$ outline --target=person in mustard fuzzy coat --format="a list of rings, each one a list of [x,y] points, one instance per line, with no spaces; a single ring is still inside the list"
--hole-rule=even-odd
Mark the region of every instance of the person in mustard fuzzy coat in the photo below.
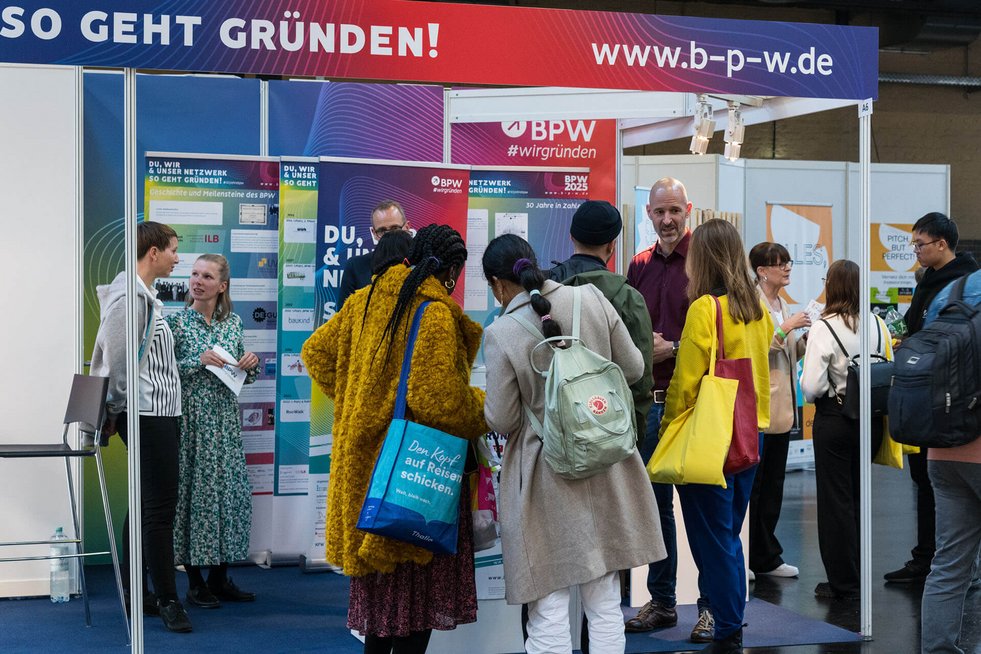
[[[311,378],[334,403],[333,445],[326,528],[326,558],[352,577],[347,627],[365,634],[365,654],[426,651],[432,629],[446,630],[476,620],[473,539],[467,483],[462,490],[457,554],[439,555],[419,547],[355,529],[373,469],[394,412],[396,389],[407,340],[408,327],[418,305],[427,300],[413,354],[408,385],[406,418],[469,440],[488,432],[483,415],[484,391],[469,385],[470,371],[483,334],[480,325],[468,318],[450,295],[464,266],[468,251],[459,233],[445,225],[429,225],[418,232],[408,256],[381,264],[371,285],[353,294],[333,318],[319,328],[306,342],[301,353]]]

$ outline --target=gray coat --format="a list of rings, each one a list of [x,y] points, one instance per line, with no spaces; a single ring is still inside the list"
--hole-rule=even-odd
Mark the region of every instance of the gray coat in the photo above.
[[[656,503],[646,470],[638,452],[600,473],[582,480],[566,480],[554,474],[542,456],[542,443],[527,421],[521,403],[526,401],[540,419],[543,414],[544,379],[532,370],[528,357],[537,340],[516,321],[502,316],[484,331],[487,374],[487,396],[484,413],[491,430],[510,434],[503,456],[499,503],[507,602],[514,604],[537,600],[557,590],[595,579],[608,572],[638,566],[666,558]],[[581,286],[583,295],[581,339],[587,347],[620,365],[628,382],[636,381],[643,373],[644,360],[613,307],[594,286]],[[552,304],[551,313],[567,333],[571,332],[573,289],[547,280],[541,292]],[[540,320],[530,305],[528,293],[522,293],[511,300],[504,314],[518,313],[535,324]],[[541,369],[548,362],[535,360]]]

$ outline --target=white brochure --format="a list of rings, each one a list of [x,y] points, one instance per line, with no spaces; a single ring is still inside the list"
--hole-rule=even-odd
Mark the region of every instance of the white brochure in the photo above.
[[[232,355],[219,345],[213,345],[212,350],[227,363],[221,367],[207,364],[206,368],[214,374],[227,386],[231,389],[236,396],[239,395],[246,379],[246,372],[242,369],[236,366],[237,361]]]

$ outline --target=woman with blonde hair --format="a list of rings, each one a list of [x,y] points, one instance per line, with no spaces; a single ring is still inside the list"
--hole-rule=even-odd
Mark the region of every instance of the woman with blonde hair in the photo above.
[[[758,429],[768,428],[770,408],[768,352],[773,335],[773,324],[768,311],[764,310],[749,272],[741,238],[733,225],[715,218],[697,227],[692,234],[686,264],[690,305],[680,343],[677,363],[668,389],[660,437],[674,419],[696,403],[702,378],[708,373],[712,345],[717,338],[716,311],[721,310],[724,335],[723,342],[727,358],[751,358],[756,398]],[[703,652],[729,654],[742,651],[742,628],[745,604],[746,580],[744,556],[739,535],[748,505],[756,467],[725,476],[726,488],[704,484],[677,485],[692,555],[699,570],[702,592],[707,596],[715,622],[715,639]]]
[[[753,247],[749,254],[750,265],[755,274],[761,300],[770,313],[775,329],[769,352],[770,386],[770,425],[764,432],[760,463],[754,481],[749,508],[749,568],[754,574],[781,577],[796,577],[799,573],[798,567],[785,563],[781,556],[783,550],[775,532],[781,509],[791,429],[797,424],[797,361],[804,355],[806,340],[796,333],[799,328],[811,326],[808,314],[803,311],[792,314],[779,292],[789,284],[793,261],[787,249],[779,243],[763,242]]]
[[[183,414],[180,420],[180,446],[178,499],[174,530],[175,562],[185,566],[189,582],[187,602],[200,608],[218,608],[221,602],[253,601],[256,596],[237,587],[227,573],[228,563],[247,559],[251,531],[252,493],[246,470],[238,397],[207,366],[223,367],[228,362],[214,349],[218,346],[235,359],[233,365],[246,371],[246,384],[256,380],[259,356],[244,349],[242,320],[232,310],[229,288],[229,265],[225,257],[217,254],[202,254],[194,263],[189,281],[186,309],[166,317],[175,338],[175,350],[181,382]],[[201,567],[210,567],[207,582],[202,575]]]

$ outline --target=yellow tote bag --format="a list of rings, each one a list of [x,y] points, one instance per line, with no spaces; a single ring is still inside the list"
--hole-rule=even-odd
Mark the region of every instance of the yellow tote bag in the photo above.
[[[873,463],[899,469],[903,469],[903,447],[891,438],[888,427],[888,419],[886,418],[884,422],[882,442],[877,453],[874,456]]]
[[[687,484],[692,483],[716,485],[726,488],[723,468],[731,440],[733,416],[738,380],[722,378],[707,374],[702,380],[695,405],[677,416],[667,427],[647,467],[650,479],[657,483]]]
[[[873,463],[903,469],[903,454],[919,453],[919,447],[898,443],[892,439],[889,430],[888,417],[884,417],[883,439],[879,449],[873,459]],[[895,358],[891,339],[887,338],[885,357],[891,361]],[[878,321],[880,330],[888,331],[881,319]]]
[[[889,432],[888,423],[888,418],[884,418],[884,430],[882,444],[873,459],[873,463],[893,467],[899,469],[903,469],[903,454],[919,453],[919,447],[900,444],[893,440]]]
[[[683,484],[693,483],[726,486],[723,469],[731,441],[738,380],[715,377],[716,345],[717,339],[713,337],[708,374],[702,378],[694,406],[679,414],[666,428],[647,466],[647,470],[652,481],[660,483]]]

